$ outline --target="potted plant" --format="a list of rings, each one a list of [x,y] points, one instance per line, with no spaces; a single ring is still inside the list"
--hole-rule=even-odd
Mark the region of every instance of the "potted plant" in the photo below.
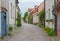
[[[9,30],[8,28],[9,32],[12,32],[13,28],[12,26],[9,26]]]
[[[49,20],[46,20],[46,22],[49,22]]]
[[[53,22],[53,19],[50,19],[50,22]]]

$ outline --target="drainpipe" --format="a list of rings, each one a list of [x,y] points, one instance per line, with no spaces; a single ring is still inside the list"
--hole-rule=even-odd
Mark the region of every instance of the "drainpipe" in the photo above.
[[[54,27],[55,25],[55,31],[57,36],[57,15],[55,15],[56,13],[56,9],[54,14],[53,14],[55,18],[55,23]],[[54,5],[56,5],[56,0],[54,0]]]
[[[45,0],[44,1],[44,14],[45,12]],[[44,28],[45,26],[45,18],[44,19]],[[45,17],[45,13],[44,16]]]
[[[16,2],[15,4],[15,28],[16,26]]]
[[[57,34],[57,16],[55,14],[55,26],[56,36]]]
[[[54,15],[54,28],[55,26],[54,30],[56,33],[57,36],[57,16],[55,15],[56,11],[53,15]]]
[[[55,24],[56,36],[57,34],[57,15],[55,15]],[[56,0],[55,1],[55,6],[56,4]],[[55,12],[56,12],[56,11],[55,10]]]
[[[15,1],[15,29],[16,27],[16,0]]]

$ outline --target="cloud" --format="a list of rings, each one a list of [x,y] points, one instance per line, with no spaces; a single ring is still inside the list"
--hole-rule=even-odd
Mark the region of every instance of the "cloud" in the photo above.
[[[19,2],[41,2],[45,0],[43,0],[19,0]]]
[[[38,5],[43,1],[45,0],[19,0],[19,6],[21,10],[22,16],[23,17],[25,12],[29,9],[27,8],[32,8],[36,5]]]

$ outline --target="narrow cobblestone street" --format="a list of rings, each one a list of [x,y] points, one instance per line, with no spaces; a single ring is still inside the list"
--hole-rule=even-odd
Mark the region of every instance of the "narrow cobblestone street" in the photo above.
[[[60,41],[60,0],[52,0],[54,1],[50,0],[0,0],[0,41]]]
[[[17,33],[8,41],[50,41],[48,36],[47,35],[44,31],[45,30],[43,30],[37,26],[30,24],[23,23],[22,27],[17,29],[16,31],[15,29],[15,33]]]

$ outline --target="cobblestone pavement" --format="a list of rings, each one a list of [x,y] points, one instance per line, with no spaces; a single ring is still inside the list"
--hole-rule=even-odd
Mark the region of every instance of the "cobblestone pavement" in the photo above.
[[[23,23],[22,26],[23,27],[19,27],[14,31],[13,36],[9,39],[4,41],[50,41],[49,37],[48,36],[44,31],[44,30],[37,26],[30,24]]]

